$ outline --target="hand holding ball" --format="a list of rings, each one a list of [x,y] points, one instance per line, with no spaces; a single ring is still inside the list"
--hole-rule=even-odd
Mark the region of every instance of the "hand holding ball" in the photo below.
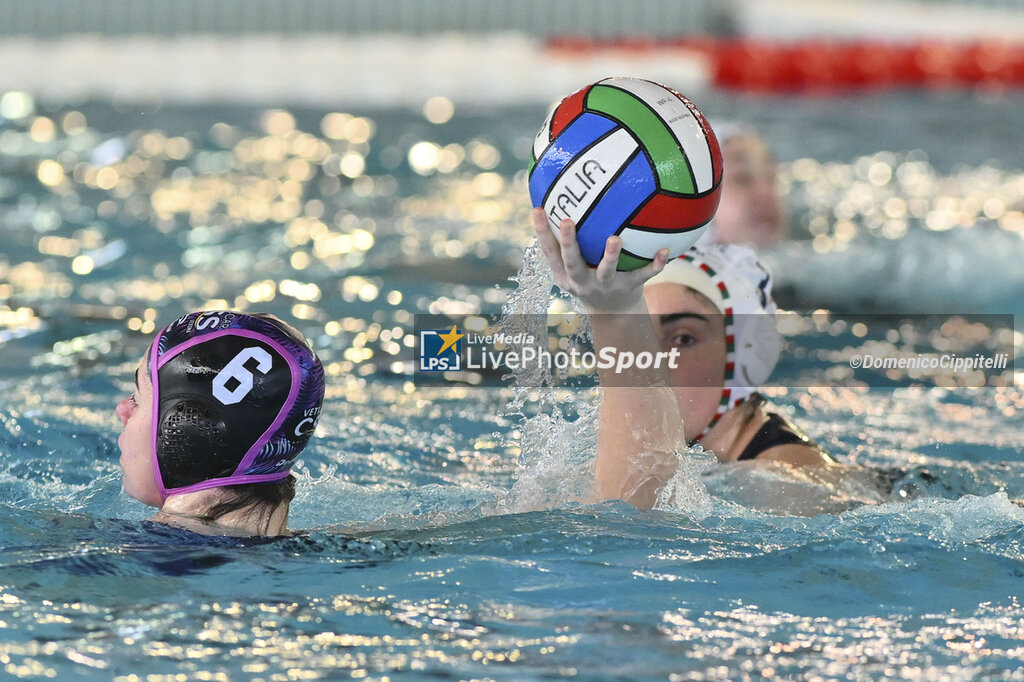
[[[668,247],[670,259],[681,255],[703,234],[719,203],[723,160],[717,139],[703,114],[681,94],[655,82],[629,78],[608,78],[588,86],[566,97],[549,115],[534,141],[528,187],[534,207],[542,207],[556,236],[560,222],[567,218],[575,221],[581,254],[586,262],[594,267],[600,262],[608,236],[619,234],[623,244],[617,269],[630,271],[647,265],[661,248]]]

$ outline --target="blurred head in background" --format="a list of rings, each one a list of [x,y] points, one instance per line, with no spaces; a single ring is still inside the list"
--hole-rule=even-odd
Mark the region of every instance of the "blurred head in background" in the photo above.
[[[714,126],[723,153],[724,171],[720,204],[708,234],[708,240],[720,243],[738,243],[762,247],[776,243],[786,238],[788,229],[788,214],[778,188],[775,158],[761,136],[749,126],[728,122]]]

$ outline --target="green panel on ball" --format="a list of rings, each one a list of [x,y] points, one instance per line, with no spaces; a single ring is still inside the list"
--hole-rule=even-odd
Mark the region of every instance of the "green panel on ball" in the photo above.
[[[617,265],[617,270],[622,271],[629,271],[641,268],[649,264],[652,261],[640,258],[624,252],[620,252],[620,254]]]
[[[682,194],[696,194],[695,183],[691,169],[677,142],[665,123],[646,105],[631,94],[613,87],[595,85],[589,91],[586,102],[586,108],[606,115],[620,122],[638,138],[654,164],[661,190]]]

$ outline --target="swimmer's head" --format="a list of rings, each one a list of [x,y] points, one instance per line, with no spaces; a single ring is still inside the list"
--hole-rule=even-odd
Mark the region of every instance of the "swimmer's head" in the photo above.
[[[723,154],[723,177],[721,198],[718,209],[702,242],[745,243],[760,247],[775,243],[785,238],[788,224],[788,212],[778,190],[775,158],[762,137],[751,126],[729,121],[715,124],[714,128]]]
[[[730,409],[744,400],[769,378],[781,353],[782,341],[775,324],[776,306],[772,298],[772,277],[768,268],[759,262],[754,252],[744,246],[713,244],[705,247],[693,247],[682,256],[667,263],[664,269],[645,283],[645,290],[660,284],[680,285],[700,294],[709,301],[722,316],[725,339],[725,371],[721,394],[713,415],[701,434],[705,433]]]
[[[148,353],[148,370],[153,392],[152,423],[152,452],[155,481],[162,500],[171,495],[224,486],[282,481],[289,476],[292,464],[310,439],[320,414],[325,388],[323,367],[313,350],[299,332],[274,316],[223,311],[186,314],[159,332]]]

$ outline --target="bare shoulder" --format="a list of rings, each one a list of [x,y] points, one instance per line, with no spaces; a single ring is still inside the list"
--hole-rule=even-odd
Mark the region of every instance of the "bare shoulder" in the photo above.
[[[833,464],[833,460],[817,448],[807,445],[796,443],[776,445],[766,449],[757,456],[757,461],[783,463],[798,466],[823,466]]]

